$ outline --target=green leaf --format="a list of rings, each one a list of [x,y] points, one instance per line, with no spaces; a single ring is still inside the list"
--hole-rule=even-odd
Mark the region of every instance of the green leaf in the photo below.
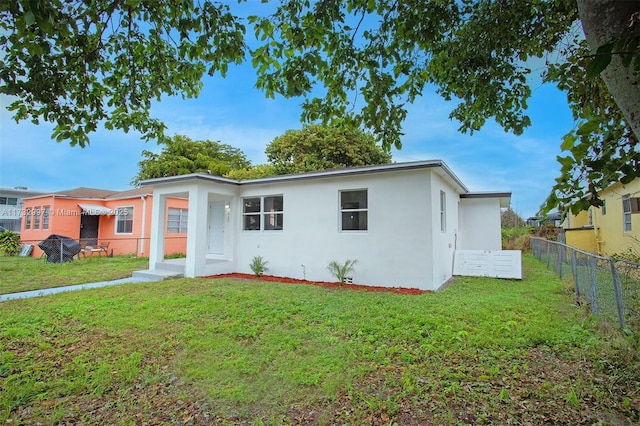
[[[564,150],[570,150],[574,145],[577,138],[573,133],[568,133],[570,134],[566,134],[563,138],[563,141],[561,145],[561,149]]]
[[[582,136],[587,135],[592,133],[599,128],[601,124],[601,120],[592,118],[588,121],[584,123],[580,126],[576,132],[578,135]]]
[[[34,24],[36,20],[34,13],[31,11],[27,11],[24,16],[24,19],[27,26],[30,26]]]
[[[606,44],[601,46],[600,46],[595,54],[591,60],[586,67],[586,76],[587,80],[591,80],[596,77],[608,66],[611,61],[612,57],[612,49],[615,43],[614,42],[610,42]]]

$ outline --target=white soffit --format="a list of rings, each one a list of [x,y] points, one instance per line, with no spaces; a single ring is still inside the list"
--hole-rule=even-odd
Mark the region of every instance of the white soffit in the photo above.
[[[453,275],[466,276],[478,276],[513,279],[522,279],[521,251],[517,250],[456,250],[454,257],[454,264]]]
[[[78,204],[86,215],[113,215],[115,214],[114,210],[101,205],[89,204]]]

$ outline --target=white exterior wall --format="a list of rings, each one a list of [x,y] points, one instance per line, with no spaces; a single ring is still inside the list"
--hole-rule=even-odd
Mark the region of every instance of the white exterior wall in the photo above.
[[[234,208],[238,201],[238,187],[234,185],[229,185],[206,182],[189,181],[185,182],[155,185],[154,190],[150,251],[150,269],[154,269],[164,258],[164,241],[166,230],[166,198],[174,196],[189,198],[189,212],[187,236],[187,247],[185,276],[190,277],[211,275],[236,271],[235,263],[236,251],[235,235],[238,224],[236,219],[241,211],[241,206]],[[225,211],[224,232],[224,249],[222,254],[213,255],[208,253],[209,231],[209,205],[210,201],[225,201],[230,208]],[[215,263],[210,260],[225,261]]]
[[[496,198],[462,198],[460,201],[460,228],[461,230],[457,248],[464,250],[501,250],[502,245],[501,236],[500,201]]]
[[[431,243],[431,219],[430,171],[387,173],[296,181],[244,186],[235,207],[240,216],[242,209],[241,197],[283,195],[283,231],[243,231],[240,218],[237,240],[237,272],[251,273],[249,265],[253,256],[262,256],[268,263],[267,274],[319,281],[336,281],[326,268],[332,259],[341,263],[348,259],[357,259],[352,281],[359,284],[434,289],[442,283],[433,281],[433,252]],[[368,189],[368,231],[340,231],[340,190]]]
[[[240,184],[226,183],[205,178],[191,178],[183,181],[154,183],[154,205],[151,235],[150,268],[162,261],[165,222],[163,202],[169,196],[189,197],[189,220],[185,276],[203,276],[229,272],[252,273],[249,265],[255,256],[262,256],[267,262],[268,274],[317,281],[336,281],[326,267],[332,260],[342,263],[347,259],[357,260],[352,277],[355,284],[417,288],[434,291],[452,277],[455,249],[500,250],[501,243],[499,198],[460,198],[460,191],[467,191],[444,169],[437,166],[414,169],[306,177],[257,181]],[[243,198],[275,196],[283,195],[283,230],[243,231]],[[367,190],[368,212],[368,229],[364,231],[342,231],[340,224],[340,190]],[[224,248],[222,253],[209,253],[211,219],[208,207],[212,201],[225,201]],[[441,230],[440,199],[441,190],[446,194],[446,228]]]
[[[433,173],[430,210],[432,215],[431,222],[431,227],[433,231],[432,246],[433,254],[433,262],[432,281],[434,284],[433,290],[439,287],[452,277],[453,267],[453,259],[458,231],[458,212],[459,194],[443,179],[435,173]],[[445,231],[441,231],[440,202],[440,193],[442,190],[446,195],[446,218]]]

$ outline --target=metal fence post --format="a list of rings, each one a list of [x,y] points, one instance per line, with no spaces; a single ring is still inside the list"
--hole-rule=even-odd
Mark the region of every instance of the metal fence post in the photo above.
[[[559,245],[556,246],[557,250],[557,263],[556,267],[558,275],[561,280],[563,279],[563,269],[564,257],[565,251],[563,247]]]
[[[614,292],[618,314],[618,316],[620,327],[624,329],[625,326],[624,321],[624,308],[622,298],[620,292],[619,281],[616,267],[615,266],[615,261],[612,259],[608,259],[611,267],[613,287],[614,287]]]
[[[549,269],[550,265],[550,261],[551,255],[550,257],[551,244],[547,241],[546,240],[547,252],[547,269]]]
[[[575,250],[572,250],[571,266],[574,280],[574,291],[577,299],[578,298],[580,297],[579,281],[578,277],[577,260],[577,254]]]
[[[598,304],[596,299],[597,295],[596,288],[596,261],[595,257],[589,257],[589,271],[591,287],[590,295],[591,301],[590,299],[591,305],[591,310],[593,314],[599,314]]]
[[[59,259],[59,263],[63,263],[64,247],[63,241],[61,239],[60,244],[60,250]]]

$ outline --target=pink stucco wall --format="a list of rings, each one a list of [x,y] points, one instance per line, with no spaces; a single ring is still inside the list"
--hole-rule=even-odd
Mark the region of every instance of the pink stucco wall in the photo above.
[[[43,253],[37,244],[52,234],[64,235],[79,241],[80,234],[82,211],[78,204],[86,204],[99,205],[117,212],[132,211],[133,217],[132,233],[118,233],[116,227],[116,215],[100,215],[98,225],[98,242],[109,242],[108,252],[117,255],[130,254],[140,256],[148,256],[149,239],[151,226],[152,206],[152,196],[137,196],[129,198],[116,200],[104,200],[58,197],[51,195],[24,200],[21,239],[23,244],[30,244],[34,245],[33,256],[40,257]],[[186,234],[175,234],[169,234],[165,243],[165,255],[170,255],[178,253],[186,253]],[[188,205],[188,200],[171,198],[167,200],[167,208],[179,208],[186,209]],[[28,211],[34,212],[38,207],[41,211],[39,226],[35,228],[35,219],[33,215],[28,230],[26,216]],[[49,221],[47,229],[43,229],[42,212],[45,206],[49,207]]]

